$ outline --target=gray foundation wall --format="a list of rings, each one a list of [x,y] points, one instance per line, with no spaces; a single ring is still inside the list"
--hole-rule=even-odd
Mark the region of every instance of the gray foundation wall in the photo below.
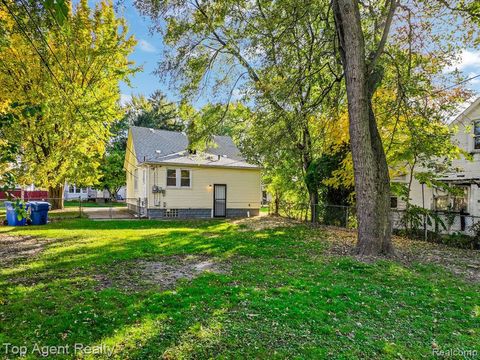
[[[247,208],[243,209],[228,209],[226,210],[226,214],[228,218],[243,217],[247,217],[249,212],[250,217],[251,216],[258,216],[259,214],[259,209],[256,209]]]
[[[170,212],[170,217],[165,209],[148,209],[148,218],[152,218],[155,219],[159,218],[166,219],[206,219],[212,217],[212,209],[172,209],[172,211],[176,211],[176,216],[171,216],[174,214]],[[245,209],[226,209],[226,218],[243,217],[248,217],[248,211],[250,216],[259,216],[259,209],[254,209],[249,208]]]

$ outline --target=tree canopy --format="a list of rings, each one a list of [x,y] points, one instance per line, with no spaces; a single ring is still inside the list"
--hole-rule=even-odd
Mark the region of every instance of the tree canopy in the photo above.
[[[18,178],[20,183],[31,183],[49,189],[49,197],[60,199],[63,195],[63,187],[66,181],[80,185],[90,185],[95,183],[99,175],[98,169],[110,135],[110,125],[121,116],[119,104],[119,80],[128,81],[129,76],[136,70],[128,58],[135,44],[134,38],[128,35],[124,19],[116,17],[111,2],[105,1],[92,8],[83,0],[74,7],[69,3],[70,9],[65,21],[59,23],[54,15],[39,3],[7,2],[0,12],[11,20],[5,26],[6,42],[0,56],[0,97],[6,105],[2,111],[13,119],[4,131],[9,143],[18,145]],[[61,202],[54,202],[54,206],[62,206]]]

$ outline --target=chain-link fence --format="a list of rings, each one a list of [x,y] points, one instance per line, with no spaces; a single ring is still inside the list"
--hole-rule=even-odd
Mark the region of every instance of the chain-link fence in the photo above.
[[[480,217],[458,212],[442,212],[414,207],[409,211],[405,210],[391,209],[392,231],[410,237],[449,244],[453,246],[468,248],[480,248]],[[330,225],[353,229],[357,227],[357,220],[355,207],[338,205],[318,204],[311,206],[311,204],[282,202],[277,204],[273,203],[267,204],[269,214],[281,216],[305,222],[314,222],[320,225]]]
[[[426,236],[430,233],[435,234],[448,234],[461,233],[470,236],[476,236],[480,228],[480,217],[464,213],[439,211],[431,211],[427,210],[421,213],[413,213],[406,210],[392,210],[392,223],[393,229],[409,232],[425,232]]]
[[[31,197],[23,200],[18,198],[10,199],[0,199],[0,218],[4,219],[6,214],[5,201],[14,201],[19,200],[26,203],[32,201],[43,201],[50,203],[50,210],[48,214],[49,220],[53,221],[63,219],[83,218],[98,219],[139,219],[147,216],[147,203],[146,199],[140,198],[129,198],[121,200],[114,200],[107,198],[90,198],[76,197],[68,196],[70,197],[58,198],[41,197],[35,198]]]
[[[318,204],[312,205],[304,203],[283,202],[275,204],[271,202],[265,205],[267,206],[269,215],[277,215],[300,221],[311,222],[314,218],[316,223],[322,225],[329,225],[348,228],[356,228],[357,224],[355,207],[350,206],[338,205]]]

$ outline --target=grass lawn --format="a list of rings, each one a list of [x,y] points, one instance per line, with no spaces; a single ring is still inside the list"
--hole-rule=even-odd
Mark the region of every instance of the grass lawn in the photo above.
[[[301,225],[285,227],[253,229],[245,225],[226,221],[97,221],[76,219],[54,222],[44,227],[0,228],[0,236],[11,241],[24,239],[29,245],[17,258],[5,250],[0,275],[0,342],[32,347],[36,343],[41,345],[106,344],[118,358],[142,359],[175,358],[270,358],[403,359],[433,358],[432,349],[474,349],[480,352],[480,285],[456,276],[439,266],[424,264],[402,265],[398,262],[382,260],[367,263],[329,253],[328,230],[314,229]],[[219,271],[206,271],[193,277],[167,282],[185,270],[184,263],[200,262],[218,263]],[[158,272],[149,278],[147,271]]]
[[[81,202],[82,207],[126,207],[126,203],[124,202],[113,202],[109,201],[104,203],[100,203],[93,201],[87,201],[85,200]],[[80,202],[76,200],[70,200],[64,202],[64,206],[67,207],[78,207],[80,206]]]

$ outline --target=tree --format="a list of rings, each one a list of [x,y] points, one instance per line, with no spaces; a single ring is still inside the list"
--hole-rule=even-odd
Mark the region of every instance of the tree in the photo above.
[[[118,148],[113,148],[106,153],[102,162],[100,166],[100,172],[101,174],[98,185],[100,188],[108,190],[111,200],[116,200],[119,189],[126,184],[125,170],[123,169],[125,156],[125,151]]]
[[[270,135],[289,143],[284,149],[290,151],[295,159],[294,166],[299,167],[302,174],[300,178],[304,180],[308,168],[316,156],[316,139],[311,137],[317,113],[326,113],[330,110],[324,106],[327,98],[333,102],[338,95],[341,73],[337,59],[333,55],[333,44],[334,29],[329,19],[329,1],[307,1],[299,5],[296,1],[286,0],[276,2],[260,1],[218,2],[137,1],[136,5],[145,14],[159,21],[166,21],[166,27],[159,26],[155,29],[165,29],[164,38],[167,45],[165,59],[158,71],[161,75],[174,81],[177,87],[186,98],[192,97],[208,87],[217,99],[221,99],[227,110],[234,94],[257,111],[262,111],[262,120],[268,120],[268,126],[259,125],[263,129],[275,129],[277,133]],[[312,210],[319,200],[318,189],[304,181]],[[208,136],[206,130],[203,135]]]
[[[358,224],[358,234],[357,253],[362,254],[390,254],[394,252],[390,236],[391,229],[390,210],[390,182],[387,161],[375,119],[372,107],[372,98],[381,78],[380,69],[376,68],[378,57],[382,54],[390,28],[394,12],[397,5],[396,0],[391,0],[389,6],[382,37],[375,51],[369,57],[370,63],[367,59],[359,5],[356,0],[333,0],[333,7],[340,46],[340,51],[345,75],[350,123],[350,140],[353,158]]]
[[[445,7],[442,3],[426,2],[403,4],[396,0],[389,0],[379,6],[374,6],[354,0],[333,0],[333,10],[339,45],[339,50],[345,75],[348,104],[350,141],[352,151],[356,196],[357,215],[359,222],[357,252],[361,254],[393,254],[393,249],[390,237],[390,185],[387,159],[377,121],[373,101],[376,91],[381,87],[388,65],[396,67],[404,61],[407,77],[399,76],[400,82],[406,81],[407,86],[399,86],[397,97],[399,105],[406,104],[408,109],[416,108],[408,103],[413,100],[426,103],[426,109],[433,109],[434,94],[431,90],[434,76],[439,74],[434,71],[425,71],[426,64],[421,64],[417,67],[412,66],[412,58],[429,58],[435,66],[446,65],[460,45],[464,47],[472,32],[464,32],[457,28],[448,30],[435,28],[434,21],[441,24],[444,20],[454,24],[458,20],[452,12],[445,12]],[[412,87],[416,91],[408,93],[408,85],[412,86],[411,74],[419,73],[419,83]],[[395,36],[389,42],[389,35],[394,22]],[[426,49],[425,42],[430,43]]]
[[[110,134],[109,128],[113,121],[120,116],[119,99],[119,81],[126,80],[136,70],[127,58],[135,44],[134,38],[128,36],[124,20],[115,16],[111,2],[103,2],[90,10],[86,0],[81,0],[62,23],[58,23],[52,13],[40,3],[21,1],[15,4],[5,1],[2,10],[12,20],[12,24],[7,30],[9,34],[8,48],[0,54],[2,99],[8,99],[15,121],[5,129],[6,137],[19,146],[18,180],[22,182],[48,188],[53,208],[63,208],[63,188],[66,181],[84,185],[92,185],[98,180],[100,163]]]
[[[133,96],[127,107],[126,119],[128,124],[131,126],[135,126],[176,131],[182,131],[184,128],[183,120],[179,116],[176,104],[167,100],[165,95],[159,90],[156,90],[148,99],[144,96]]]

